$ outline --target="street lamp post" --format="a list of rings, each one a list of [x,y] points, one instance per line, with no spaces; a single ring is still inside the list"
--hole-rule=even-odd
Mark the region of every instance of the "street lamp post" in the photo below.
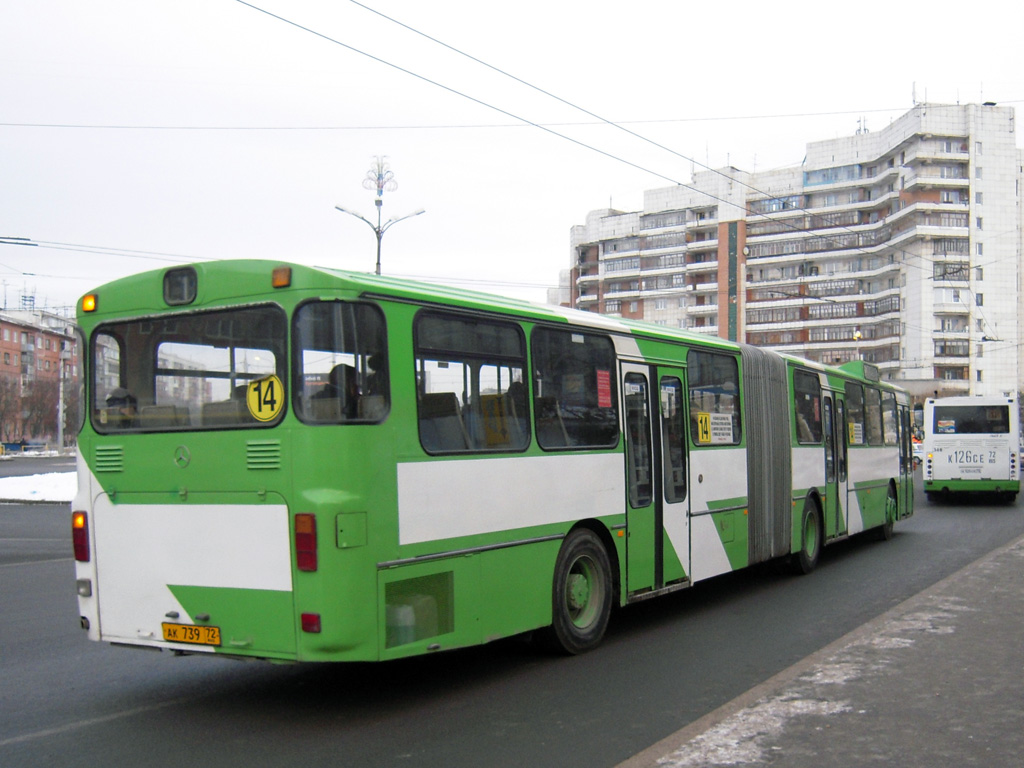
[[[374,231],[377,241],[376,264],[376,274],[381,275],[381,242],[384,234],[390,227],[399,222],[412,217],[425,213],[425,209],[421,209],[412,213],[395,219],[390,219],[381,225],[381,200],[375,201],[378,212],[378,219],[376,225],[372,222],[357,212],[349,210],[340,206],[335,206],[336,209],[355,217],[363,221]]]
[[[425,209],[420,209],[412,213],[382,223],[382,200],[384,191],[392,191],[397,188],[397,183],[385,160],[385,156],[377,156],[362,185],[368,189],[376,190],[377,196],[374,202],[377,212],[377,220],[376,224],[359,213],[336,205],[336,209],[359,219],[365,223],[373,230],[377,240],[376,263],[376,274],[381,275],[381,242],[385,232],[399,222],[424,213]]]

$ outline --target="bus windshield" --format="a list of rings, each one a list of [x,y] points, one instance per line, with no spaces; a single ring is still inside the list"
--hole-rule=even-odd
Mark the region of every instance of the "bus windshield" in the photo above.
[[[1004,434],[1009,432],[1009,408],[1005,405],[935,405],[933,429],[935,434]]]
[[[261,306],[202,313],[167,315],[104,325],[93,334],[91,349],[93,383],[92,422],[97,432],[158,431],[270,426],[280,421],[286,400],[287,361],[285,313],[277,306]]]

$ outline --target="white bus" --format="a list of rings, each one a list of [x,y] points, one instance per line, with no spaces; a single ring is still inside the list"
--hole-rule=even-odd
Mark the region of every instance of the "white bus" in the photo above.
[[[936,496],[960,492],[980,492],[994,495],[1012,503],[1019,490],[1019,453],[1020,449],[1018,401],[1014,396],[960,396],[926,400],[924,407],[924,456],[923,487],[929,500],[935,500]]]

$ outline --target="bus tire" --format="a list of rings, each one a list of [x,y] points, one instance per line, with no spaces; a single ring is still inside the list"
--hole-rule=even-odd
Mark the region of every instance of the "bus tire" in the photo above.
[[[890,484],[887,494],[885,505],[885,518],[884,522],[878,529],[878,539],[884,541],[892,540],[894,523],[898,513],[898,498],[894,486]]]
[[[813,498],[808,497],[805,501],[801,517],[800,532],[800,546],[798,551],[793,557],[794,570],[799,574],[810,574],[817,566],[823,544],[823,530],[821,514],[817,504]]]
[[[610,564],[607,552],[597,535],[589,529],[580,528],[571,532],[562,543],[554,569],[552,600],[553,611],[551,633],[554,646],[568,654],[573,655],[591,650],[600,643],[609,622],[613,599],[613,590]]]

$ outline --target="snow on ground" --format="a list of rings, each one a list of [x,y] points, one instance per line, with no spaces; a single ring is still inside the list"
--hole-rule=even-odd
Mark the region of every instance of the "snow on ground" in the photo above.
[[[0,501],[6,502],[29,501],[64,502],[71,502],[77,490],[77,477],[75,472],[62,472],[16,477],[0,478]]]

